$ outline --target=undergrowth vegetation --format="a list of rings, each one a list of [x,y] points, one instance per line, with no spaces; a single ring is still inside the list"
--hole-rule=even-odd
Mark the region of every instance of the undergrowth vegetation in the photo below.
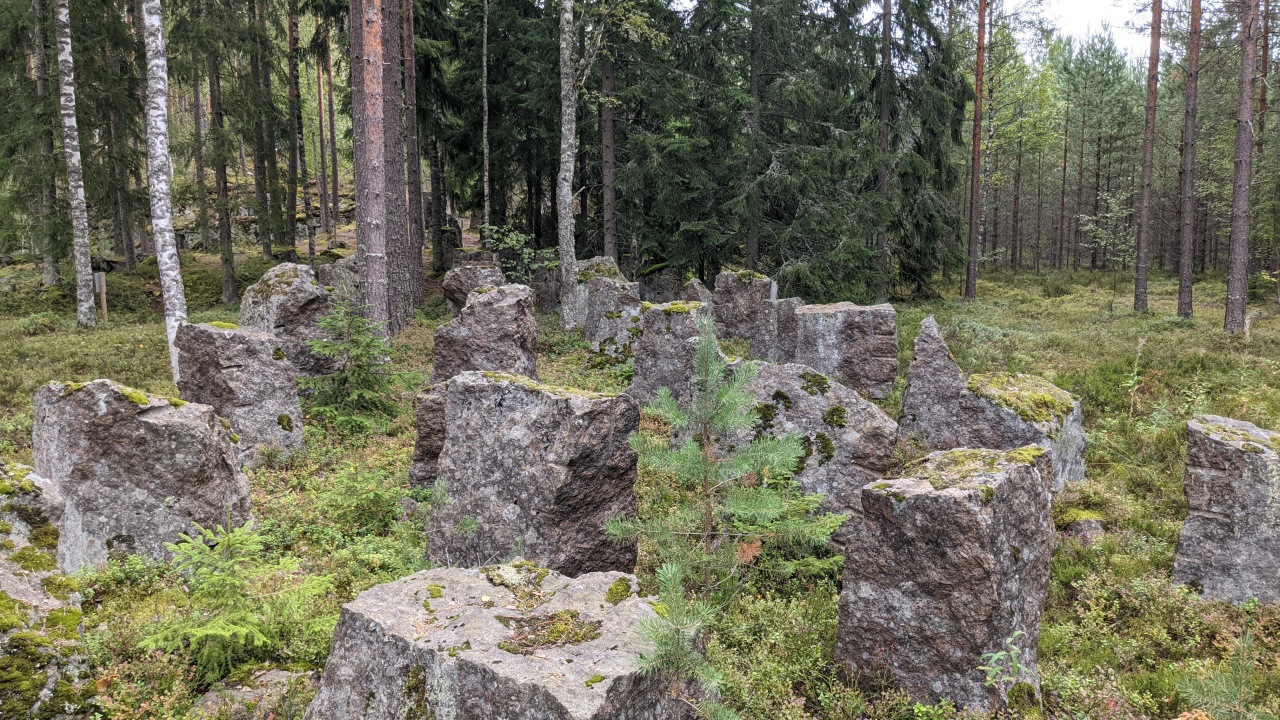
[[[1170,718],[1198,707],[1229,707],[1219,717],[1266,717],[1280,710],[1280,608],[1207,603],[1170,579],[1177,534],[1187,509],[1182,490],[1185,420],[1194,413],[1213,412],[1274,428],[1280,415],[1280,315],[1265,299],[1250,307],[1250,333],[1235,338],[1220,331],[1225,290],[1217,277],[1197,282],[1197,317],[1189,322],[1175,317],[1176,281],[1153,278],[1149,315],[1128,313],[1125,278],[1083,273],[994,277],[980,282],[977,303],[944,300],[898,306],[901,366],[904,374],[919,321],[936,314],[958,362],[966,372],[1039,374],[1083,399],[1089,440],[1087,480],[1067,490],[1053,511],[1059,530],[1078,519],[1100,519],[1106,533],[1091,545],[1067,538],[1054,554],[1050,598],[1042,626],[1039,659],[1047,717]],[[76,580],[84,599],[84,640],[102,718],[187,718],[204,692],[249,679],[265,669],[318,670],[324,666],[340,606],[366,588],[425,568],[422,523],[432,498],[408,485],[416,382],[391,386],[382,420],[367,427],[341,429],[309,416],[305,451],[250,472],[255,525],[213,529],[178,544],[178,563],[156,564],[127,558]],[[837,625],[837,577],[822,574],[784,579],[747,577],[731,596],[717,598],[703,650],[723,689],[723,703],[746,719],[872,718],[927,719],[959,716],[950,705],[914,705],[882,677],[845,678],[831,659]],[[69,299],[36,288],[37,266],[0,268],[0,277],[17,276],[18,288],[0,298],[0,456],[30,463],[31,395],[45,381],[109,378],[164,396],[176,394],[169,377],[163,325],[148,303],[148,275],[111,277],[107,292],[120,294],[110,323],[92,330],[74,329]],[[543,382],[611,393],[626,387],[630,367],[591,368],[587,344],[549,317],[539,319],[539,373]],[[429,378],[432,330],[448,318],[436,296],[391,346],[391,370]],[[183,257],[194,321],[235,321],[235,311],[217,305],[216,257]],[[664,513],[682,499],[655,473],[641,472],[640,515]],[[301,716],[308,690],[304,687],[270,715],[279,720]],[[658,561],[642,556],[642,584],[653,591]],[[883,405],[892,416],[900,403],[902,381]],[[1243,710],[1221,705],[1229,692],[1248,699]]]

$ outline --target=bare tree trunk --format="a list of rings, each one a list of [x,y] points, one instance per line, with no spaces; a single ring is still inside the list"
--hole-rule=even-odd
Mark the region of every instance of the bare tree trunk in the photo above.
[[[764,20],[759,17],[762,13],[759,0],[749,0],[750,29],[748,62],[750,105],[746,114],[748,141],[747,179],[745,218],[745,265],[754,270],[758,267],[760,226],[762,216],[759,186],[761,179],[757,166],[760,162],[762,136],[761,123],[762,104],[761,89],[761,49]]]
[[[491,188],[490,165],[489,100],[488,87],[488,48],[489,0],[483,0],[483,24],[481,40],[481,48],[482,54],[481,61],[482,75],[481,79],[482,109],[482,141],[483,163],[483,224],[487,227],[491,222]]]
[[[434,131],[429,138],[431,207],[430,212],[430,239],[432,246],[432,262],[433,271],[438,273],[446,271],[446,253],[444,245],[443,229],[445,222],[445,200],[443,162]]]
[[[329,234],[329,244],[332,245],[332,235],[335,226],[329,205],[328,174],[325,133],[323,67],[322,59],[316,58],[317,78],[317,134],[318,142],[317,153],[320,165],[318,178],[319,198],[321,214],[322,231]]]
[[[386,126],[383,136],[386,147],[383,166],[386,174],[384,189],[385,207],[385,235],[389,284],[387,290],[390,323],[388,330],[390,334],[397,334],[403,329],[412,310],[409,240],[407,231],[408,209],[406,198],[405,145],[402,42],[401,4],[400,0],[379,0],[384,14],[383,27],[383,47],[385,76],[382,84],[383,119]]]
[[[354,167],[356,178],[356,226],[359,249],[363,259],[365,313],[384,337],[389,331],[390,313],[388,293],[388,281],[386,188],[384,98],[384,18],[382,0],[352,0],[350,9],[353,107]]]
[[[148,165],[148,186],[150,199],[152,232],[163,295],[167,336],[174,382],[179,380],[178,351],[174,342],[178,327],[188,319],[182,278],[172,222],[170,187],[172,175],[168,138],[168,72],[160,0],[144,0],[144,22],[146,30],[147,80],[146,98]]]
[[[308,242],[308,255],[310,267],[314,270],[316,265],[315,257],[316,253],[315,232],[311,222],[312,209],[308,187],[308,175],[303,115],[298,80],[299,73],[295,63],[293,85],[294,97],[296,101],[293,105],[294,143],[298,168],[298,182],[294,182],[294,187],[300,186],[303,204],[304,227]],[[297,36],[297,19],[294,15],[292,21],[295,40]]]
[[[250,73],[259,87],[259,92],[266,98],[259,102],[253,117],[252,129],[253,135],[252,147],[254,159],[253,177],[255,192],[257,228],[263,259],[268,261],[272,259],[273,234],[275,229],[267,180],[268,150],[273,140],[266,130],[266,116],[268,112],[263,105],[270,100],[265,88],[263,66],[264,61],[260,47],[255,46],[250,53]],[[254,5],[253,14],[256,22],[260,12],[265,12],[261,9],[262,1],[258,0]],[[265,18],[261,22],[265,27]]]
[[[197,204],[197,224],[200,231],[201,249],[205,252],[209,251],[211,244],[211,233],[209,221],[207,189],[205,179],[203,111],[203,102],[200,91],[201,81],[200,75],[197,71],[193,83],[194,153],[196,180]]]
[[[1152,0],[1152,22],[1148,65],[1141,173],[1141,194],[1138,220],[1134,307],[1135,312],[1146,312],[1148,308],[1147,296],[1149,255],[1150,214],[1157,112],[1161,23],[1161,0]]]
[[[1262,0],[1262,13],[1261,18],[1262,32],[1260,40],[1260,68],[1259,72],[1260,84],[1258,100],[1257,125],[1255,134],[1256,140],[1256,152],[1259,157],[1263,156],[1268,102],[1270,51],[1270,27],[1271,13],[1270,0]]]
[[[968,261],[966,273],[965,295],[966,299],[976,299],[976,289],[979,255],[980,196],[981,192],[982,100],[985,47],[986,15],[987,0],[979,0],[974,83],[975,92],[971,152],[971,173],[968,239]]]
[[[1079,269],[1080,250],[1082,245],[1079,227],[1079,218],[1083,209],[1083,197],[1084,157],[1086,140],[1085,131],[1087,126],[1086,115],[1086,109],[1082,106],[1077,169],[1077,183],[1075,203],[1075,215],[1077,219],[1074,223],[1073,240],[1071,248],[1072,266],[1073,271]]]
[[[331,192],[331,220],[335,233],[337,226],[341,224],[340,203],[340,187],[338,153],[338,141],[336,131],[335,108],[332,69],[332,57],[330,39],[326,38],[325,46],[326,52],[326,64],[327,106],[330,152],[330,163],[332,175]]]
[[[577,147],[576,134],[578,93],[574,60],[574,35],[573,0],[560,0],[560,62],[561,129],[560,164],[557,177],[556,198],[558,247],[561,281],[560,296],[562,324],[565,328],[581,327],[582,321],[578,308],[578,293],[576,249],[573,207],[573,185]]]
[[[600,111],[601,133],[601,179],[602,183],[601,210],[603,254],[618,260],[617,240],[616,189],[615,111],[613,98],[616,88],[615,59],[611,47],[601,57],[601,98]]]
[[[292,130],[289,134],[289,154],[286,175],[287,188],[286,193],[285,228],[292,247],[296,242],[297,229],[298,185],[301,160],[299,155],[306,151],[302,146],[298,37],[298,17],[297,0],[287,0],[287,53],[289,120]]]
[[[56,201],[56,172],[48,166],[48,181],[43,184],[40,203],[40,242],[42,254],[42,286],[49,287],[57,284],[60,280],[55,251],[55,234],[53,229],[52,216]],[[50,96],[47,48],[47,33],[45,27],[46,12],[44,0],[33,0],[33,35],[35,42],[34,72],[37,94],[40,99],[42,116],[45,108],[45,99]],[[55,150],[52,125],[42,122],[41,143],[45,158],[52,162]]]
[[[879,146],[880,158],[877,173],[877,191],[880,201],[887,210],[889,203],[888,199],[890,178],[889,158],[891,134],[890,117],[892,58],[892,0],[882,0],[880,62],[880,86],[877,100],[879,117]],[[876,265],[875,298],[876,303],[885,303],[888,299],[889,269],[889,256],[887,227],[888,219],[887,213],[882,213],[875,240]]]
[[[417,105],[416,66],[414,47],[414,0],[404,0],[402,5],[404,70],[404,130],[406,165],[406,181],[408,189],[408,268],[410,279],[408,290],[408,306],[411,311],[423,302],[425,291],[425,278],[422,258],[424,247],[424,217],[423,213],[421,159]]]
[[[1034,258],[1034,268],[1037,275],[1041,274],[1041,264],[1043,237],[1042,232],[1043,198],[1043,148],[1037,153],[1036,186],[1036,206]]]
[[[292,249],[295,245],[292,222],[286,224],[283,215],[277,146],[278,132],[273,86],[273,65],[270,52],[264,52],[260,57],[261,85],[264,107],[264,120],[267,200],[269,209],[268,216],[271,228],[270,242],[285,242]],[[269,37],[269,24],[266,0],[257,0],[259,25],[264,38]],[[271,246],[267,244],[265,259],[271,260]],[[274,47],[268,43],[266,48]]]
[[[1236,123],[1233,193],[1226,310],[1223,328],[1232,333],[1243,333],[1246,329],[1247,278],[1249,254],[1250,210],[1252,171],[1254,95],[1257,82],[1256,54],[1259,29],[1259,0],[1246,0],[1242,8],[1240,87]]]
[[[77,322],[82,328],[96,325],[89,231],[76,111],[76,102],[74,68],[69,7],[69,0],[54,0],[55,20],[55,33],[57,38],[60,94],[60,107],[64,138],[63,147],[66,160],[76,278]]]
[[[1063,268],[1063,256],[1068,234],[1068,225],[1065,206],[1067,191],[1069,132],[1070,107],[1064,111],[1064,118],[1062,164],[1059,215],[1059,224],[1057,241],[1053,254],[1053,268],[1059,270]]]
[[[213,144],[219,239],[223,280],[222,287],[222,302],[227,305],[233,305],[239,297],[234,265],[234,250],[232,242],[228,174],[228,153],[221,89],[221,69],[219,56],[211,54],[209,58],[209,84],[211,129],[213,133]],[[259,231],[262,232],[262,216],[259,212]]]

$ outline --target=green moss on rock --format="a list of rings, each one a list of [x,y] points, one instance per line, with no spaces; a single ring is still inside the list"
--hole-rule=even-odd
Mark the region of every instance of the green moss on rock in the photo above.
[[[57,549],[60,533],[58,529],[50,523],[47,523],[31,529],[28,535],[28,542],[36,548],[49,551],[53,551]]]
[[[822,418],[823,422],[830,427],[835,428],[843,428],[847,426],[847,411],[845,407],[837,405],[829,408],[823,413]]]
[[[55,570],[57,566],[56,560],[53,556],[34,547],[28,545],[19,549],[8,558],[25,570],[33,572],[41,572]]]
[[[631,596],[632,592],[632,588],[630,580],[624,577],[620,577],[613,582],[606,592],[605,601],[612,605],[616,605]]]
[[[140,406],[145,407],[150,404],[150,400],[146,394],[140,390],[122,385],[118,387],[120,394],[130,401]]]
[[[277,419],[277,422],[280,428],[287,432],[292,432],[294,428],[294,423],[290,415],[286,414],[280,414]]]
[[[802,389],[811,395],[815,396],[824,395],[828,392],[830,385],[829,379],[824,375],[814,372],[805,372],[800,375],[802,382]]]
[[[1032,375],[1009,373],[972,374],[967,383],[968,389],[976,394],[1012,411],[1028,422],[1037,423],[1052,421],[1070,414],[1074,410],[1076,398],[1042,377]]]
[[[214,321],[209,324],[217,329],[228,330],[237,330],[241,327],[238,324],[224,321]]]
[[[976,485],[975,480],[999,471],[1002,466],[1033,464],[1046,450],[1037,444],[1007,451],[984,449],[957,449],[931,455],[908,466],[904,473],[909,476],[928,481],[936,491],[954,487],[965,487],[980,488],[988,485]],[[985,499],[989,499],[986,491],[982,491]]]
[[[584,620],[577,610],[563,610],[554,613],[508,618],[509,626],[513,631],[513,637],[498,643],[500,649],[513,654],[530,654],[538,650],[567,645],[578,644],[599,638],[602,621]]]

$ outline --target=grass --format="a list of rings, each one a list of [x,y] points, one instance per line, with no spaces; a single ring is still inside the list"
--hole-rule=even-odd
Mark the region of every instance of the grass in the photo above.
[[[920,320],[936,314],[958,363],[968,373],[1035,373],[1082,398],[1089,441],[1087,480],[1064,493],[1053,510],[1059,528],[1081,516],[1103,520],[1107,532],[1091,546],[1070,539],[1054,554],[1050,600],[1042,625],[1040,663],[1048,713],[1058,716],[1102,718],[1173,717],[1189,709],[1175,689],[1180,681],[1223,666],[1248,620],[1261,662],[1255,681],[1256,701],[1275,710],[1280,704],[1280,608],[1263,606],[1252,615],[1226,604],[1206,602],[1170,581],[1177,534],[1186,511],[1182,488],[1185,419],[1206,411],[1276,428],[1280,418],[1280,313],[1267,301],[1251,306],[1249,335],[1235,338],[1220,331],[1225,293],[1220,277],[1197,282],[1197,316],[1188,322],[1175,317],[1175,280],[1153,277],[1149,314],[1134,315],[1123,276],[1080,274],[990,276],[980,282],[976,303],[950,299],[898,306],[901,368],[905,371]],[[306,452],[251,472],[253,501],[265,557],[282,568],[254,580],[260,593],[273,592],[310,575],[329,579],[332,591],[292,621],[297,633],[241,660],[224,682],[238,682],[265,668],[318,669],[324,664],[338,607],[364,589],[424,567],[420,513],[400,506],[412,494],[406,475],[413,443],[412,387],[402,388],[398,416],[375,434],[348,438],[311,422],[306,429]],[[832,662],[838,590],[833,578],[808,578],[777,587],[750,587],[723,608],[706,650],[727,681],[725,700],[746,718],[907,718],[956,716],[947,706],[916,706],[875,678],[845,679]],[[109,300],[119,310],[105,327],[75,330],[68,297],[36,288],[37,266],[21,264],[0,270],[0,277],[15,276],[20,289],[0,299],[0,456],[30,462],[31,394],[46,381],[109,378],[160,396],[173,395],[162,324],[146,295],[147,272],[108,280]],[[186,659],[139,651],[137,641],[161,619],[185,612],[188,600],[181,579],[166,567],[128,560],[77,580],[86,596],[83,641],[103,718],[186,717],[206,686]],[[587,343],[547,315],[539,318],[539,377],[546,384],[615,393],[627,385],[629,366],[591,367]],[[395,369],[429,377],[433,332],[448,316],[438,291],[393,346]],[[219,307],[216,257],[183,256],[193,320],[235,322],[235,309]],[[659,477],[642,478],[642,512],[663,512],[673,494]],[[903,377],[883,407],[896,414]],[[305,691],[289,707],[302,708]]]

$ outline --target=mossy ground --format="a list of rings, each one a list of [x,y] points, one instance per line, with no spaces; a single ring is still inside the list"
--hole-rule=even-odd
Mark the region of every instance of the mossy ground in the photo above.
[[[1054,555],[1050,602],[1041,628],[1040,663],[1047,711],[1059,717],[1169,718],[1189,709],[1175,690],[1179,680],[1223,665],[1246,620],[1243,610],[1202,600],[1169,580],[1174,548],[1185,508],[1181,482],[1186,418],[1207,411],[1275,428],[1280,414],[1280,318],[1273,305],[1253,305],[1250,335],[1231,337],[1220,331],[1225,290],[1219,277],[1196,283],[1198,317],[1189,322],[1174,318],[1176,283],[1165,276],[1152,278],[1150,314],[1137,316],[1125,309],[1129,290],[1104,274],[983,278],[976,302],[939,301],[897,306],[903,372],[920,319],[936,314],[959,364],[968,373],[1029,373],[1043,376],[1083,400],[1089,445],[1088,480],[1067,490],[1054,509],[1059,528],[1071,519],[1102,519],[1108,532],[1091,546],[1069,539]],[[331,577],[333,591],[286,625],[272,625],[275,642],[237,663],[228,679],[242,679],[269,667],[305,670],[323,667],[339,606],[361,590],[423,568],[421,518],[402,515],[413,438],[410,388],[404,388],[400,415],[375,434],[350,438],[308,422],[305,451],[250,473],[253,500],[268,559],[296,561],[295,569],[257,578],[254,593],[272,593],[309,574]],[[726,680],[725,700],[747,719],[955,717],[943,705],[919,709],[898,692],[861,689],[839,673],[832,660],[837,614],[834,578],[818,577],[744,588],[724,609],[706,648]],[[159,397],[174,396],[161,321],[144,289],[146,275],[108,279],[113,322],[88,331],[71,328],[72,306],[65,291],[37,291],[38,267],[21,265],[0,269],[0,274],[20,273],[20,290],[0,302],[0,455],[30,463],[31,395],[43,382],[108,377]],[[197,679],[187,658],[141,651],[136,642],[159,620],[184,613],[188,600],[179,577],[168,567],[129,560],[52,587],[67,595],[73,586],[86,595],[84,625],[103,718],[192,718],[192,704],[208,684]],[[627,385],[626,367],[590,368],[588,344],[549,316],[539,317],[539,376],[549,385],[613,394]],[[392,347],[395,369],[429,375],[432,330],[448,318],[438,291]],[[1259,608],[1251,626],[1263,662],[1254,685],[1261,703],[1280,704],[1280,608]],[[193,321],[236,321],[236,309],[219,307],[216,256],[183,255]],[[641,513],[664,512],[681,490],[646,472],[638,489]],[[28,315],[54,313],[41,335],[22,332]],[[893,415],[901,397],[902,378],[883,406]],[[1067,292],[1047,301],[1041,288],[1049,282]],[[641,587],[652,579],[641,548]]]

